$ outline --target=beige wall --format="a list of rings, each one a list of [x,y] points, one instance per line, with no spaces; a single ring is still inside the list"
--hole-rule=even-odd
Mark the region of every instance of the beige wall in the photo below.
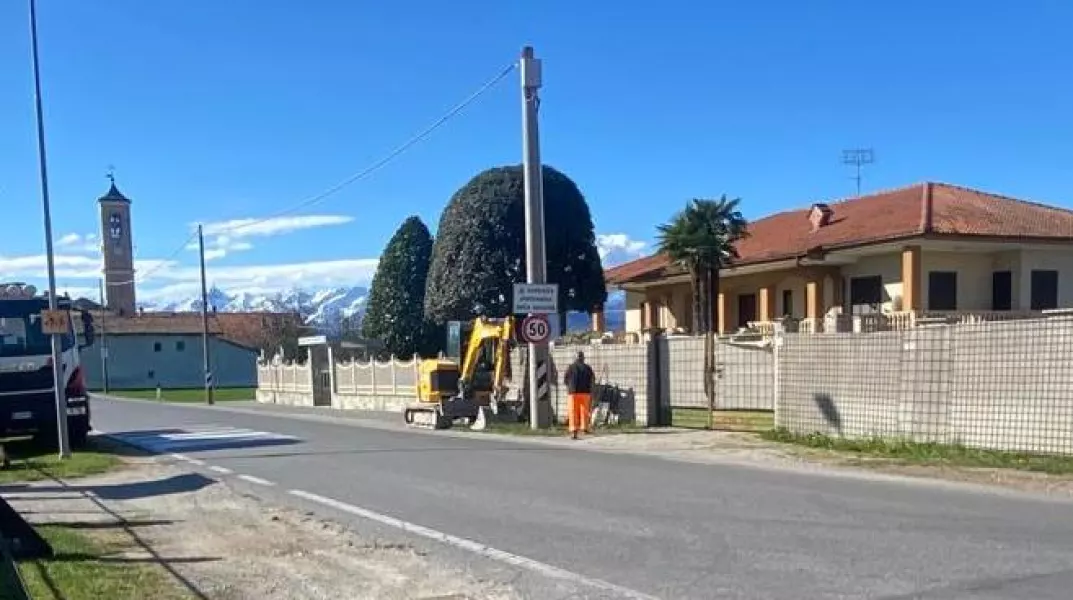
[[[891,312],[895,310],[895,301],[902,298],[902,273],[901,252],[894,253],[863,257],[853,264],[842,267],[841,271],[844,278],[844,295],[847,306],[850,298],[850,279],[856,277],[881,276],[884,288],[884,301],[881,307],[881,312]]]
[[[992,274],[994,270],[994,256],[990,254],[973,254],[961,252],[941,252],[924,250],[921,254],[921,283],[922,301],[921,305],[924,310],[929,310],[929,271],[952,271],[957,273],[957,303],[956,310],[970,310],[987,311],[992,309]]]
[[[625,298],[625,327],[627,332],[640,332],[643,328],[643,322],[642,303],[645,301],[643,292],[627,291]]]
[[[1019,285],[1019,292],[1020,308],[1026,310],[1031,308],[1031,270],[1058,270],[1058,307],[1073,307],[1073,251],[1062,249],[1045,251],[1037,250],[1021,250],[1021,269]],[[1015,275],[1015,282],[1018,281]]]

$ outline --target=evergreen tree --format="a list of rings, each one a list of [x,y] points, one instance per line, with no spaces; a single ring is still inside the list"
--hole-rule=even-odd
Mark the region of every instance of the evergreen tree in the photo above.
[[[476,316],[503,317],[511,312],[513,283],[526,281],[523,169],[520,165],[489,169],[479,174],[454,194],[441,217],[435,242],[425,298],[425,311],[429,319],[438,324],[451,320],[468,320]],[[561,310],[588,312],[603,307],[607,294],[590,211],[578,187],[568,176],[546,165],[543,174],[546,256],[548,283],[559,283],[559,305]]]
[[[428,229],[418,217],[412,216],[404,221],[389,241],[380,259],[371,287],[368,308],[362,321],[362,334],[367,338],[381,341],[386,352],[402,358],[407,358],[415,354],[428,355],[435,352],[436,340],[431,339],[430,328],[424,318],[424,305],[426,282],[432,251],[433,241]]]

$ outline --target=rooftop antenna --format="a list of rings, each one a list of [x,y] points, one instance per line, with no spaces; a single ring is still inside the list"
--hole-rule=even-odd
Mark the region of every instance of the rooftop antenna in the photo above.
[[[852,149],[843,150],[842,160],[843,164],[851,165],[855,167],[855,175],[850,179],[854,179],[856,183],[856,196],[860,197],[861,193],[862,175],[862,166],[874,163],[874,151],[870,148],[856,148]]]

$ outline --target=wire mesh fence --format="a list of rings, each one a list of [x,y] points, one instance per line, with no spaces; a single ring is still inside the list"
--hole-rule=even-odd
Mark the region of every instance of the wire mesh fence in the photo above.
[[[605,423],[617,422],[647,425],[654,416],[649,408],[651,400],[650,393],[650,347],[645,344],[567,344],[557,343],[550,349],[549,382],[552,408],[558,422],[566,422],[568,406],[568,396],[563,380],[566,370],[577,357],[578,352],[583,353],[585,362],[592,368],[596,377],[596,386],[593,392],[593,406],[604,404],[600,418],[606,417]],[[512,355],[512,386],[524,386],[527,360],[527,346],[521,345]]]
[[[776,425],[795,433],[930,442],[1004,451],[1073,455],[1073,318],[1062,314],[1038,319],[968,324],[923,323],[907,331],[860,334],[783,335],[777,345]]]

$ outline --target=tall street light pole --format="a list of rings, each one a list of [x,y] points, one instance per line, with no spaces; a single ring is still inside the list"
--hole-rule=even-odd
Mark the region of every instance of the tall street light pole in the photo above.
[[[42,201],[45,235],[48,284],[49,295],[48,299],[50,313],[58,310],[49,191],[41,91],[36,12],[36,0],[29,0],[29,7],[37,134]],[[67,423],[67,411],[65,393],[65,383],[63,373],[65,366],[62,360],[62,334],[51,334],[51,350],[56,409],[57,413],[57,431],[59,458],[65,459],[70,457],[70,452]]]

